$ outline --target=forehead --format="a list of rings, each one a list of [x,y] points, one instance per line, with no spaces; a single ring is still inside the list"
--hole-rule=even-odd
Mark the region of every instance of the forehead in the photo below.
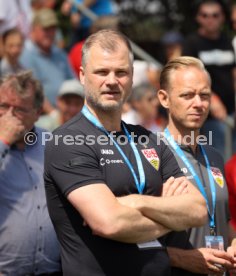
[[[115,66],[120,67],[118,66],[123,66],[128,67],[126,66],[131,66],[130,54],[129,50],[125,44],[121,42],[118,42],[114,49],[105,49],[101,47],[98,43],[94,44],[90,49],[88,53],[87,60],[87,66],[92,65],[93,67],[108,66]]]
[[[23,41],[23,39],[21,35],[17,33],[15,33],[13,34],[8,35],[6,39],[5,38],[5,43],[7,43],[15,41],[20,41],[18,40]]]
[[[223,12],[222,9],[221,5],[217,3],[204,3],[206,4],[202,4],[199,8],[199,12]]]
[[[23,95],[20,95],[13,89],[5,87],[1,87],[0,90],[0,101],[2,102],[15,103],[13,102],[21,103],[24,105],[31,103],[33,103],[34,99],[34,95],[32,91],[30,89],[27,94]]]
[[[170,84],[172,88],[178,87],[187,87],[191,88],[196,89],[200,88],[201,90],[204,86],[206,88],[210,88],[210,80],[208,75],[207,72],[196,67],[192,66],[188,67],[183,67],[176,70],[173,70],[170,75]]]

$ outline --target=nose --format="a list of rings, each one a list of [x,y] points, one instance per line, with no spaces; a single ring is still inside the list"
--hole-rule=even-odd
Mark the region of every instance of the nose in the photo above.
[[[197,107],[202,107],[203,102],[200,96],[201,95],[196,95],[194,98],[193,105]]]
[[[116,85],[117,83],[117,79],[115,73],[111,72],[107,75],[106,82],[106,84],[109,85]]]

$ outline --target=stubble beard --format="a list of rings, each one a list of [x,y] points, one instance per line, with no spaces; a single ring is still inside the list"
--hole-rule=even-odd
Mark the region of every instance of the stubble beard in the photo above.
[[[102,112],[115,112],[121,110],[121,109],[123,105],[123,101],[121,100],[115,103],[114,102],[109,104],[108,103],[106,104],[104,103],[96,97],[94,97],[93,93],[89,92],[87,92],[86,95],[86,100],[89,105],[93,108]]]

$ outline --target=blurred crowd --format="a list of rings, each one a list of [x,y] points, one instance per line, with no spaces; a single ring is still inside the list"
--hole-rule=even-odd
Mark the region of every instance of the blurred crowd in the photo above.
[[[0,52],[1,56],[0,65],[0,77],[4,79],[12,75],[30,70],[43,89],[44,99],[39,109],[39,114],[35,118],[36,127],[42,127],[50,132],[73,117],[82,109],[84,98],[84,92],[79,80],[79,70],[81,63],[81,54],[84,41],[90,34],[105,28],[119,29],[119,14],[115,13],[114,4],[111,0],[88,0],[62,1],[60,13],[68,17],[71,25],[66,44],[59,26],[59,20],[55,11],[56,0],[0,0]],[[235,112],[236,66],[236,4],[226,7],[221,1],[205,0],[197,6],[194,19],[198,25],[196,32],[186,36],[175,30],[170,30],[164,34],[160,41],[163,47],[166,61],[182,55],[196,57],[202,60],[211,77],[213,94],[211,103],[210,115],[201,131],[208,136],[211,130],[213,134],[213,145],[224,155],[226,147],[230,146],[225,139],[228,128],[232,147],[231,154],[236,151],[236,133],[234,128]],[[123,120],[128,123],[141,125],[155,133],[160,132],[164,129],[167,123],[166,111],[160,106],[157,96],[157,92],[159,85],[159,77],[162,67],[144,60],[136,59],[134,63],[133,93],[125,104],[123,110]],[[51,273],[60,273],[57,257],[52,260],[42,264],[47,269],[40,271],[40,274]],[[6,131],[6,121],[0,123],[0,137],[3,141],[14,134]],[[236,173],[233,169],[236,161],[235,157],[227,172],[228,182],[233,184]],[[224,30],[225,24],[230,24],[226,20],[227,8],[229,9],[231,26],[235,36],[231,37]],[[13,138],[11,142],[6,141],[6,146],[1,147],[3,158],[15,142]],[[25,170],[24,182],[30,181],[27,174],[34,166],[26,164],[21,173]],[[48,220],[42,221],[42,225],[35,224],[34,232],[38,235],[38,228],[43,227],[48,228]],[[13,127],[10,123],[20,125],[8,113],[9,121],[8,128]],[[36,205],[36,209],[45,208],[46,204],[44,201]],[[34,169],[43,168],[42,157]],[[6,249],[6,252],[0,252],[0,262],[3,255],[12,250]],[[42,176],[35,176],[38,182],[43,182]],[[2,104],[0,96],[0,113],[5,108]],[[93,12],[90,19],[87,14],[88,9]],[[232,188],[231,195],[236,194],[236,188]],[[81,12],[81,6],[85,7],[85,11]],[[4,230],[0,227],[0,236]],[[17,168],[17,163],[11,169]],[[38,275],[36,268],[33,272]],[[25,108],[28,108],[26,100]],[[8,133],[3,137],[2,133]],[[31,193],[36,193],[36,189]],[[6,225],[10,225],[9,221]]]
[[[34,75],[42,84],[45,96],[42,114],[44,116],[37,124],[42,127],[48,128],[45,118],[55,118],[55,114],[59,112],[60,116],[56,119],[63,123],[66,119],[80,111],[80,104],[77,110],[74,103],[70,109],[72,101],[66,100],[71,94],[61,95],[60,92],[64,81],[75,79],[79,81],[79,69],[81,62],[81,52],[84,41],[88,35],[104,28],[119,29],[119,14],[115,14],[114,3],[108,0],[101,1],[91,0],[61,1],[60,13],[68,17],[71,25],[66,44],[59,26],[59,22],[55,10],[56,0],[32,0],[22,1],[13,0],[9,1],[0,1],[0,17],[1,53],[0,72],[1,76],[27,69],[32,70]],[[179,32],[171,29],[162,36],[160,42],[163,47],[166,61],[181,55],[187,55],[201,58],[211,76],[214,94],[212,98],[211,113],[203,130],[204,134],[210,131],[215,133],[212,144],[223,153],[225,149],[225,128],[230,127],[232,132],[232,142],[233,152],[236,146],[236,140],[232,127],[234,123],[235,96],[235,49],[236,45],[235,37],[230,37],[223,30],[228,21],[226,21],[226,6],[218,0],[219,4],[211,5],[200,5],[195,12],[195,20],[198,24],[198,28],[195,33],[185,37]],[[133,95],[126,104],[124,108],[124,119],[131,123],[138,123],[152,130],[161,130],[166,124],[166,113],[160,106],[154,92],[153,98],[143,91],[145,85],[145,91],[157,91],[159,84],[159,77],[161,66],[142,60],[134,60],[134,88]],[[232,4],[230,8],[232,30],[236,31],[236,4]],[[68,108],[61,110],[59,101],[63,101]],[[73,90],[74,86],[67,83],[66,89]],[[85,11],[81,12],[81,5],[85,6]],[[81,93],[77,93],[77,97],[81,99]],[[88,9],[92,14],[87,15]],[[144,94],[138,92],[142,90]]]

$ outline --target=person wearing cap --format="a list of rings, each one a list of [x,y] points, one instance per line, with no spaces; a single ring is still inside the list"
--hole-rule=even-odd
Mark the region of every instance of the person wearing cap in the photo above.
[[[165,63],[175,58],[180,56],[182,51],[182,44],[184,39],[182,35],[182,34],[177,31],[171,30],[173,31],[168,31],[168,32],[164,34],[161,40],[165,54]]]
[[[33,71],[35,77],[42,83],[44,89],[45,97],[49,100],[50,104],[55,106],[57,94],[61,85],[64,81],[68,79],[72,79],[74,75],[70,66],[67,60],[66,54],[63,50],[58,48],[55,44],[55,40],[56,28],[58,25],[58,21],[56,15],[53,10],[49,9],[42,9],[35,13],[32,24],[31,39],[26,42],[23,52],[21,56],[21,62],[24,67]]]
[[[75,79],[71,80],[64,81],[59,91],[57,99],[57,109],[54,109],[50,114],[41,116],[36,125],[40,127],[44,128],[50,131],[52,131],[69,120],[81,111],[84,103],[84,95],[83,88],[79,81]]]

